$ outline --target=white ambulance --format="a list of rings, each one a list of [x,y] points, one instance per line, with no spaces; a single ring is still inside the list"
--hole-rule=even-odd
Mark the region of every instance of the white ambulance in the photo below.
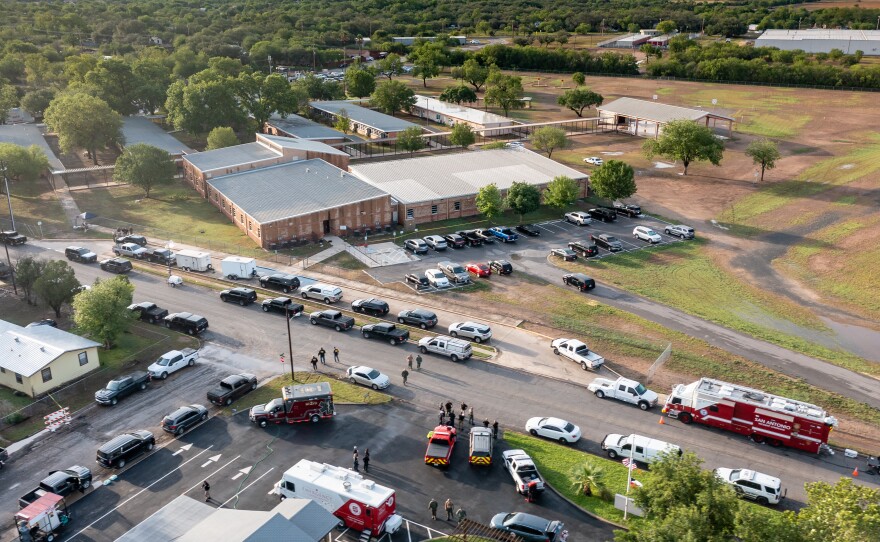
[[[280,480],[275,486],[275,492],[282,500],[288,497],[311,499],[339,518],[346,527],[361,531],[369,531],[371,535],[378,538],[385,532],[391,534],[397,531],[402,523],[402,517],[396,513],[396,496],[395,491],[364,478],[361,474],[345,468],[303,459],[285,472]]]

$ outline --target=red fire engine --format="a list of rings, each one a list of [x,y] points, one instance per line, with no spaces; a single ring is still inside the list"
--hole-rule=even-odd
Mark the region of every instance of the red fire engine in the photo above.
[[[249,415],[251,421],[265,428],[269,423],[292,423],[309,421],[317,422],[324,418],[330,418],[335,415],[332,392],[328,382],[318,382],[309,384],[282,387],[282,398],[277,398],[264,405],[257,405],[251,408]]]
[[[807,403],[774,395],[734,384],[703,378],[688,385],[678,384],[667,399],[663,412],[685,424],[695,422],[747,435],[754,441],[760,443],[765,442],[773,446],[785,446],[815,453],[830,449],[827,445],[829,434],[838,421],[820,407]]]
[[[396,498],[395,491],[366,479],[360,474],[348,469],[303,459],[285,472],[280,480],[275,486],[275,492],[282,499],[289,498],[300,498],[311,499],[340,519],[346,527],[366,532],[377,539],[385,532],[392,534],[402,525],[402,517],[396,513]]]

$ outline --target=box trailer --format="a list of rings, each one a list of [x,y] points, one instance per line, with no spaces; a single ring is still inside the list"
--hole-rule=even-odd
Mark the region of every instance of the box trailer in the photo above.
[[[221,260],[221,271],[224,276],[230,280],[247,279],[251,278],[257,275],[256,268],[256,260],[252,258],[237,256],[230,256]]]
[[[185,249],[177,252],[175,256],[178,267],[185,271],[198,271],[200,272],[213,271],[213,267],[211,263],[211,257],[210,253]]]

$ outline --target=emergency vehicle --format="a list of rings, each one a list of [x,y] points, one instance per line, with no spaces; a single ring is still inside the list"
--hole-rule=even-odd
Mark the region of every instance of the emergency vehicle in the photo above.
[[[489,428],[483,427],[473,427],[470,432],[469,453],[469,463],[473,465],[484,465],[491,466],[493,455],[493,444],[492,432]]]
[[[345,468],[303,459],[285,472],[280,480],[275,486],[274,492],[283,500],[288,497],[311,499],[340,519],[340,523],[347,527],[367,533],[378,538],[385,532],[392,534],[398,530],[402,523],[402,517],[396,513],[396,495],[394,490],[380,485],[371,480],[366,480],[361,474]]]
[[[425,464],[444,468],[449,466],[457,435],[456,429],[452,426],[438,425],[434,430],[428,433],[428,444],[425,456]]]
[[[332,418],[335,414],[332,391],[328,382],[318,382],[308,384],[292,386],[286,386],[282,388],[282,398],[277,398],[264,405],[257,405],[251,408],[249,414],[250,420],[261,427],[265,427],[270,423],[292,423],[310,421],[315,423],[325,418]]]
[[[677,384],[667,399],[663,412],[685,424],[695,422],[747,435],[755,442],[768,444],[775,447],[784,446],[815,453],[830,449],[827,444],[830,432],[837,424],[837,420],[820,407],[807,403],[774,395],[742,386],[706,378],[686,385]]]

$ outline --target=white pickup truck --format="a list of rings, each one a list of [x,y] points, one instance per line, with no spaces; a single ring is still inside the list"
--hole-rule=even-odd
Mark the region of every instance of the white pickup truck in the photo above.
[[[551,344],[554,354],[563,356],[581,365],[583,370],[596,370],[604,363],[605,359],[601,356],[590,350],[585,343],[574,339],[560,338],[552,341]]]
[[[181,351],[173,350],[164,354],[154,363],[147,368],[152,378],[166,379],[169,374],[188,366],[194,366],[195,360],[199,358],[199,351],[189,348],[187,348]]]
[[[633,380],[621,377],[615,380],[611,380],[603,378],[596,378],[588,385],[588,389],[600,398],[608,397],[633,404],[638,405],[641,410],[647,410],[658,403],[658,395],[641,384]]]
[[[528,491],[528,484],[533,481],[536,483],[535,488],[536,492],[544,492],[544,483],[533,461],[525,451],[520,449],[503,451],[502,455],[505,467],[509,472],[514,482],[519,493],[525,495]]]

